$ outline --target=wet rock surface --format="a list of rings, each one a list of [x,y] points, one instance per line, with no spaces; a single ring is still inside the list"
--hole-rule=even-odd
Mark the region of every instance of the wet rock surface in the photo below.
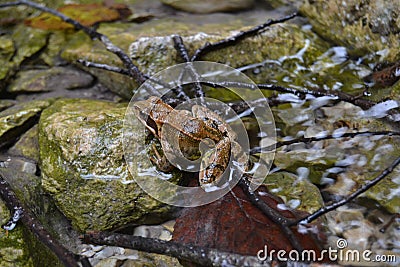
[[[77,238],[84,230],[101,230],[122,229],[136,235],[169,240],[173,232],[173,224],[150,226],[140,224],[160,223],[171,216],[174,209],[152,199],[133,182],[123,158],[121,135],[122,122],[127,103],[139,84],[121,75],[76,64],[77,58],[122,67],[117,57],[108,52],[98,41],[93,41],[82,32],[41,30],[25,26],[21,22],[31,13],[19,8],[10,17],[10,8],[5,12],[0,9],[0,173],[13,187],[17,194],[45,225],[47,229],[72,251],[89,257],[92,264],[99,266],[180,266],[176,259],[116,247],[85,245]],[[333,1],[304,1],[300,11],[306,18],[271,27],[256,36],[241,42],[236,46],[207,54],[202,60],[221,62],[241,70],[256,82],[317,90],[341,90],[362,97],[366,77],[375,73],[378,61],[399,61],[399,5],[397,1]],[[184,12],[179,5],[176,10],[158,1],[138,0],[127,4],[134,13],[124,22],[102,23],[96,28],[129,54],[142,71],[151,75],[169,66],[183,62],[173,47],[172,34],[180,34],[190,54],[207,42],[217,41],[264,22],[268,19],[281,17],[301,2],[285,1],[255,1],[256,8],[250,8],[254,1],[231,1],[241,4],[237,13],[189,14],[226,11],[213,3],[214,10],[189,7]],[[271,192],[283,198],[286,206],[312,212],[324,205],[321,194],[329,199],[340,199],[380,173],[399,153],[399,138],[395,136],[361,136],[285,146],[278,150],[274,162],[274,172],[264,181]],[[392,255],[399,249],[398,218],[383,234],[379,231],[392,217],[392,213],[400,212],[399,173],[398,168],[375,187],[367,191],[357,203],[330,213],[325,219],[330,232],[328,245],[335,249],[338,238],[346,238],[349,249],[371,249],[375,254]],[[280,94],[281,99],[291,102],[273,108],[279,137],[283,140],[298,137],[321,136],[332,133],[338,136],[347,131],[399,130],[398,122],[390,123],[384,117],[387,111],[384,106],[364,110],[351,104],[329,99],[308,99]],[[44,266],[40,258],[51,257],[41,253],[44,249],[18,225],[6,238],[4,230],[0,232],[0,266]],[[368,99],[376,101],[399,100],[400,82],[371,88]],[[0,223],[7,221],[10,216],[0,202]],[[219,91],[210,90],[206,93],[219,99],[230,99]],[[58,7],[63,1],[53,1],[47,6]],[[355,262],[338,261],[344,266]],[[163,2],[197,2],[201,1],[168,1]],[[265,96],[274,96],[271,92],[265,91]]]
[[[350,52],[354,55],[359,56],[363,56],[370,53],[375,53],[384,59],[392,62],[399,59],[400,4],[398,1],[373,0],[368,2],[360,0],[343,1],[338,0],[332,1],[305,1],[300,10],[303,14],[309,18],[314,30],[322,36],[338,45],[348,47]]]
[[[327,216],[327,226],[332,235],[329,237],[328,244],[333,248],[342,247],[342,253],[351,253],[351,251],[370,251],[371,253],[366,257],[360,256],[358,262],[345,257],[338,259],[338,263],[342,265],[363,266],[376,266],[375,261],[379,261],[379,257],[387,260],[381,260],[378,266],[395,266],[399,258],[399,253],[392,247],[398,247],[397,241],[400,234],[398,221],[394,221],[391,225],[387,224],[393,219],[393,215],[387,213],[382,207],[371,205],[367,205],[369,211],[366,210],[366,207],[355,204],[350,207],[342,207]],[[344,239],[346,243],[342,243]]]
[[[77,99],[59,100],[43,113],[39,125],[39,144],[42,175],[42,183],[44,190],[52,194],[59,208],[73,222],[74,226],[81,230],[103,230],[116,228],[132,222],[146,222],[145,215],[150,221],[158,216],[161,217],[172,210],[171,208],[155,200],[144,192],[140,188],[133,180],[128,171],[123,155],[122,135],[123,119],[126,108],[126,104]]]
[[[251,8],[254,4],[254,0],[225,0],[221,1],[215,0],[207,0],[203,1],[195,0],[184,1],[180,0],[162,0],[162,4],[163,3],[179,10],[195,13],[205,13],[222,12],[237,11]]]

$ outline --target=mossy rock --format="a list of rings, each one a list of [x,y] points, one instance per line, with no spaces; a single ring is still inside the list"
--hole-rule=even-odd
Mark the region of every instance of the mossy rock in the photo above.
[[[382,59],[393,62],[400,59],[400,40],[399,36],[400,28],[400,1],[373,0],[369,1],[357,0],[344,1],[340,0],[320,1],[311,1],[307,0],[301,7],[300,11],[304,16],[308,17],[315,31],[324,38],[331,41],[337,45],[344,46],[349,49],[350,53],[355,56],[365,56],[366,54],[379,53]]]
[[[255,25],[249,26],[249,22],[241,17],[236,20],[231,20],[226,23],[206,23],[202,24],[198,21],[180,21],[168,18],[150,21],[139,25],[115,23],[111,25],[102,24],[98,31],[105,34],[118,46],[128,53],[142,72],[151,75],[166,68],[183,62],[173,46],[172,35],[177,34],[181,35],[190,56],[207,42],[215,42],[236,34],[240,31],[247,30]],[[267,59],[272,61],[296,54],[306,46],[306,50],[302,55],[302,60],[310,66],[327,48],[327,44],[310,31],[303,31],[299,26],[292,24],[281,24],[277,26],[271,26],[265,31],[253,37],[243,40],[237,45],[214,51],[204,56],[200,60],[223,63],[235,68],[250,64],[262,62]],[[114,55],[106,51],[103,45],[98,42],[93,42],[82,33],[74,35],[61,56],[68,61],[73,62],[80,58],[109,65],[122,67],[120,60]],[[138,85],[135,81],[122,75],[92,68],[86,69],[93,74],[112,91],[128,99],[132,96]],[[256,82],[264,82],[268,79],[277,78],[270,71],[266,71],[261,74],[250,76]],[[296,67],[295,61],[287,60],[286,64]]]
[[[19,266],[24,267],[30,267],[34,266],[32,260],[29,255],[26,249],[26,244],[23,235],[23,227],[18,223],[17,227],[13,230],[8,232],[8,237],[6,234],[5,230],[1,229],[0,232],[0,266],[9,267]],[[11,217],[11,214],[2,200],[0,200],[0,225],[2,225],[8,221]]]
[[[4,82],[15,74],[18,69],[20,65],[24,60],[29,58],[38,52],[46,46],[46,40],[49,33],[45,31],[26,27],[23,25],[18,25],[14,30],[12,34],[7,34],[0,37],[0,60],[2,63],[0,67],[0,91],[4,90],[5,86]]]
[[[72,222],[80,230],[105,230],[123,226],[133,222],[152,223],[162,220],[173,208],[157,201],[148,195],[135,183],[128,170],[124,159],[122,133],[123,129],[123,120],[127,104],[118,104],[102,101],[75,99],[65,99],[56,102],[42,113],[39,125],[39,141],[43,188],[52,195],[58,207]]]

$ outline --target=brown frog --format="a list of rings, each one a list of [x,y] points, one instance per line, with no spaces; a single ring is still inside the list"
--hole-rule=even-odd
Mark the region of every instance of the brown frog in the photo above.
[[[169,136],[174,136],[178,143],[180,152],[188,159],[194,159],[200,156],[199,145],[203,144],[210,147],[210,144],[215,144],[214,148],[207,151],[203,156],[199,178],[200,185],[211,184],[217,184],[229,163],[231,150],[235,157],[240,156],[238,161],[245,169],[247,165],[247,160],[240,145],[235,141],[236,135],[228,124],[223,121],[217,114],[204,106],[196,105],[192,106],[192,111],[174,109],[157,97],[151,96],[149,99],[135,102],[133,106],[137,117],[154,136],[161,140]],[[161,171],[166,171],[171,169],[168,160],[162,157],[161,158],[156,151],[156,163]],[[176,148],[174,149],[172,145],[163,143],[164,154],[169,153],[170,155],[178,153]]]

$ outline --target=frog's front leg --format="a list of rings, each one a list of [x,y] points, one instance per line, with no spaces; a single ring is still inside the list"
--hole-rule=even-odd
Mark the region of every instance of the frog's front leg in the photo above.
[[[150,161],[156,166],[159,171],[169,173],[167,172],[171,172],[174,168],[174,167],[169,161],[165,155],[160,153],[158,147],[157,149],[157,145],[153,143],[150,149],[151,149],[150,157]]]
[[[214,183],[218,183],[221,177],[229,164],[231,143],[230,139],[227,136],[217,143],[215,147],[204,154],[201,164],[201,170],[199,173],[199,181],[200,185],[202,185]]]

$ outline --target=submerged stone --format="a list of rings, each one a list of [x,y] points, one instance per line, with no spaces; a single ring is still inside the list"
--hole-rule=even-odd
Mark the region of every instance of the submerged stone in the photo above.
[[[157,201],[145,193],[134,181],[128,170],[124,157],[122,133],[123,129],[123,121],[126,108],[126,104],[116,104],[111,102],[77,99],[65,99],[56,102],[42,113],[39,125],[39,141],[43,188],[51,194],[60,210],[66,215],[79,230],[84,231],[89,229],[96,230],[102,230],[111,229],[135,222],[152,223],[159,221],[171,211],[171,207]]]
[[[64,67],[52,67],[54,68],[39,70],[34,70],[20,71],[17,75],[16,79],[8,88],[8,92],[14,93],[29,92],[45,92],[59,90],[71,89],[78,88],[87,87],[91,85],[93,81],[93,77],[90,75],[82,71],[76,69]]]
[[[222,0],[224,1],[218,0],[161,0],[161,2],[172,7],[176,9],[185,11],[193,13],[209,13],[218,12],[237,11],[250,8],[254,5],[254,0]]]
[[[314,212],[320,208],[323,207],[324,203],[321,195],[319,189],[308,180],[289,172],[276,172],[268,175],[264,181],[264,183],[268,188],[270,192],[282,198],[287,206],[292,209],[296,209],[306,211],[310,213]]]

